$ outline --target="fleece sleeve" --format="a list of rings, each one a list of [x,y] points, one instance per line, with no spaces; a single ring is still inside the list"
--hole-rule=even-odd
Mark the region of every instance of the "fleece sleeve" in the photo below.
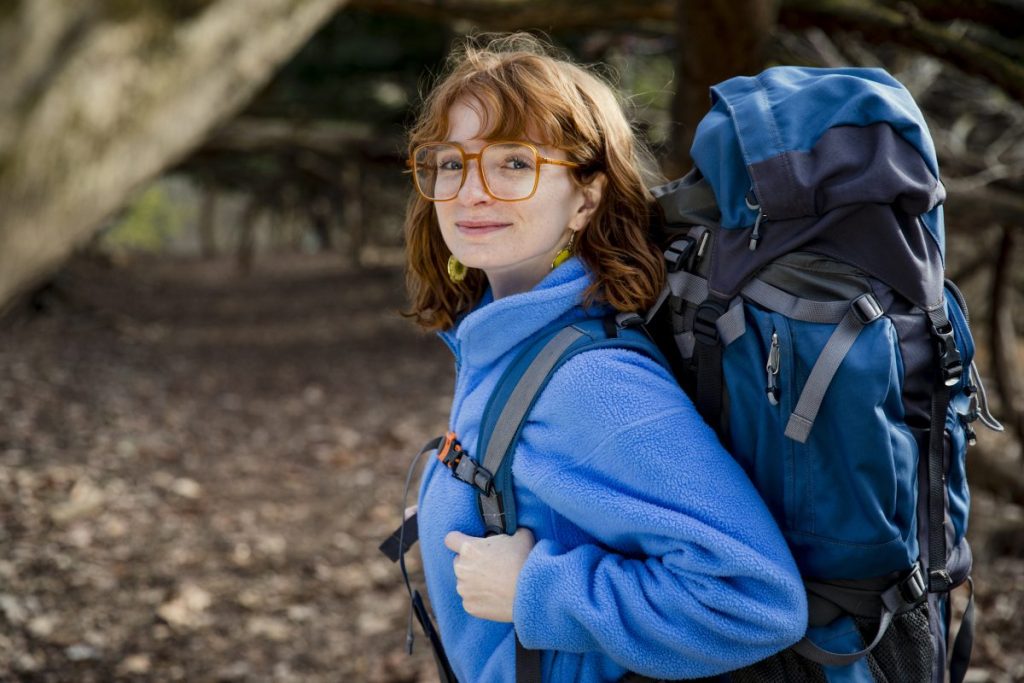
[[[514,609],[515,629],[526,648],[584,653],[599,650],[632,672],[670,679],[708,676],[748,665],[792,644],[805,633],[806,605],[802,582],[782,535],[752,484],[668,374],[648,358],[617,348],[580,353],[558,370],[539,399],[526,426],[513,467],[514,478],[551,508],[553,535],[540,540],[530,554],[518,580]]]

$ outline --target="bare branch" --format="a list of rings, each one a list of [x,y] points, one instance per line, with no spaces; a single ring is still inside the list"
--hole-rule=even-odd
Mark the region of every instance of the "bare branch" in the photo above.
[[[780,15],[780,23],[788,28],[808,28],[814,26],[827,31],[858,31],[866,41],[877,43],[893,43],[903,45],[940,58],[965,71],[985,78],[1003,89],[1013,99],[1024,100],[1024,67],[1016,60],[967,38],[954,27],[938,25],[916,16],[901,13],[866,0],[785,0]]]

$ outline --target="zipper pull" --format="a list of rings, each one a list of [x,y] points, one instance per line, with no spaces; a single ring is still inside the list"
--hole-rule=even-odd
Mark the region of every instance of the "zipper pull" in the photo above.
[[[748,209],[758,212],[748,245],[749,251],[756,251],[758,244],[761,237],[760,232],[762,221],[767,219],[767,216],[757,201],[756,196],[753,191],[753,186],[745,196],[745,203]]]
[[[976,434],[972,426],[966,424],[965,429],[965,435],[969,446],[975,446],[977,443],[977,439]]]
[[[777,380],[780,367],[780,353],[779,342],[777,332],[773,331],[766,366],[767,384],[766,389],[766,393],[769,403],[773,406],[777,406],[780,393]]]

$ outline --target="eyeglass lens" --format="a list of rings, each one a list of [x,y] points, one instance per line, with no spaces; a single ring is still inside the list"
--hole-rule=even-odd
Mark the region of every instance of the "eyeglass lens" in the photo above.
[[[487,187],[495,198],[506,200],[516,200],[525,198],[533,192],[537,181],[538,160],[533,149],[525,145],[513,143],[500,143],[486,146],[482,151],[479,166]],[[460,148],[450,144],[439,143],[424,146],[417,151],[414,161],[417,183],[421,192],[431,200],[442,201],[453,199],[462,187],[464,177],[463,170],[465,159]]]

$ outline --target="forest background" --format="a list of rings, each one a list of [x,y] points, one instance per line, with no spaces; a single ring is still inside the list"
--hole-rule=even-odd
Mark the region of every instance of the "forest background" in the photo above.
[[[193,681],[430,681],[437,676],[422,641],[411,658],[404,654],[407,608],[397,570],[375,547],[398,521],[406,463],[423,441],[444,430],[452,380],[450,355],[436,339],[417,333],[398,313],[404,307],[401,220],[410,185],[404,170],[403,131],[453,40],[480,31],[540,30],[584,63],[598,63],[619,89],[669,178],[689,169],[687,149],[713,83],[775,64],[885,67],[911,90],[930,124],[947,189],[947,271],[968,294],[980,368],[1005,434],[983,433],[969,456],[979,624],[969,681],[1024,681],[1024,353],[1019,334],[1024,288],[1024,1],[758,0],[576,2],[548,0],[4,0],[0,5],[0,354],[0,681],[184,680]]]

